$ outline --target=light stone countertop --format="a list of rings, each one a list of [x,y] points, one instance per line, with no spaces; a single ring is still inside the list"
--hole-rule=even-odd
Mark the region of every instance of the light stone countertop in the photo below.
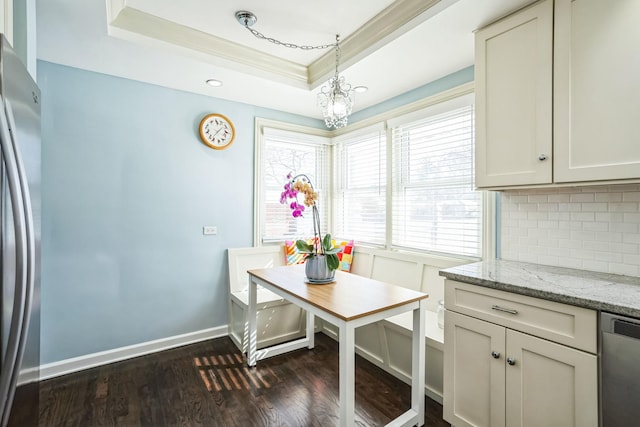
[[[441,270],[440,275],[453,280],[563,303],[623,315],[640,318],[640,277],[626,276],[511,261],[495,260],[474,263]]]

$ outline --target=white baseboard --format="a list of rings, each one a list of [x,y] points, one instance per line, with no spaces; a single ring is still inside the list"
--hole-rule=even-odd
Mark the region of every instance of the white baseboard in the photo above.
[[[19,374],[17,382],[17,386],[19,386],[39,381],[39,368],[34,368],[22,369]]]
[[[49,379],[71,373],[128,359],[153,353],[228,335],[228,325],[221,326],[161,339],[86,355],[46,364],[40,366],[38,377],[36,369],[32,369],[21,371],[18,383],[20,385],[30,382]]]

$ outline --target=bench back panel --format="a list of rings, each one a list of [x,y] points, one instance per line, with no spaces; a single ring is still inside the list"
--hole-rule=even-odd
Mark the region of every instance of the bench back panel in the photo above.
[[[247,289],[249,284],[247,271],[252,269],[276,267],[286,265],[283,245],[275,246],[253,247],[247,248],[232,248],[228,249],[230,292],[241,292]]]

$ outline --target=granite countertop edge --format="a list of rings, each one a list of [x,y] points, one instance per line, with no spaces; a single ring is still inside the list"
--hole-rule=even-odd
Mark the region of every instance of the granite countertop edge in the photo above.
[[[440,275],[449,279],[485,287],[601,311],[622,315],[640,318],[640,277],[618,275],[512,261],[493,260],[478,262],[441,270]]]

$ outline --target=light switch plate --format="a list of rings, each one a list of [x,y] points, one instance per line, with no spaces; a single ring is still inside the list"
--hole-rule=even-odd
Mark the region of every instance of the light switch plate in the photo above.
[[[203,229],[203,234],[206,235],[216,235],[217,233],[217,227],[215,226],[204,226]]]

